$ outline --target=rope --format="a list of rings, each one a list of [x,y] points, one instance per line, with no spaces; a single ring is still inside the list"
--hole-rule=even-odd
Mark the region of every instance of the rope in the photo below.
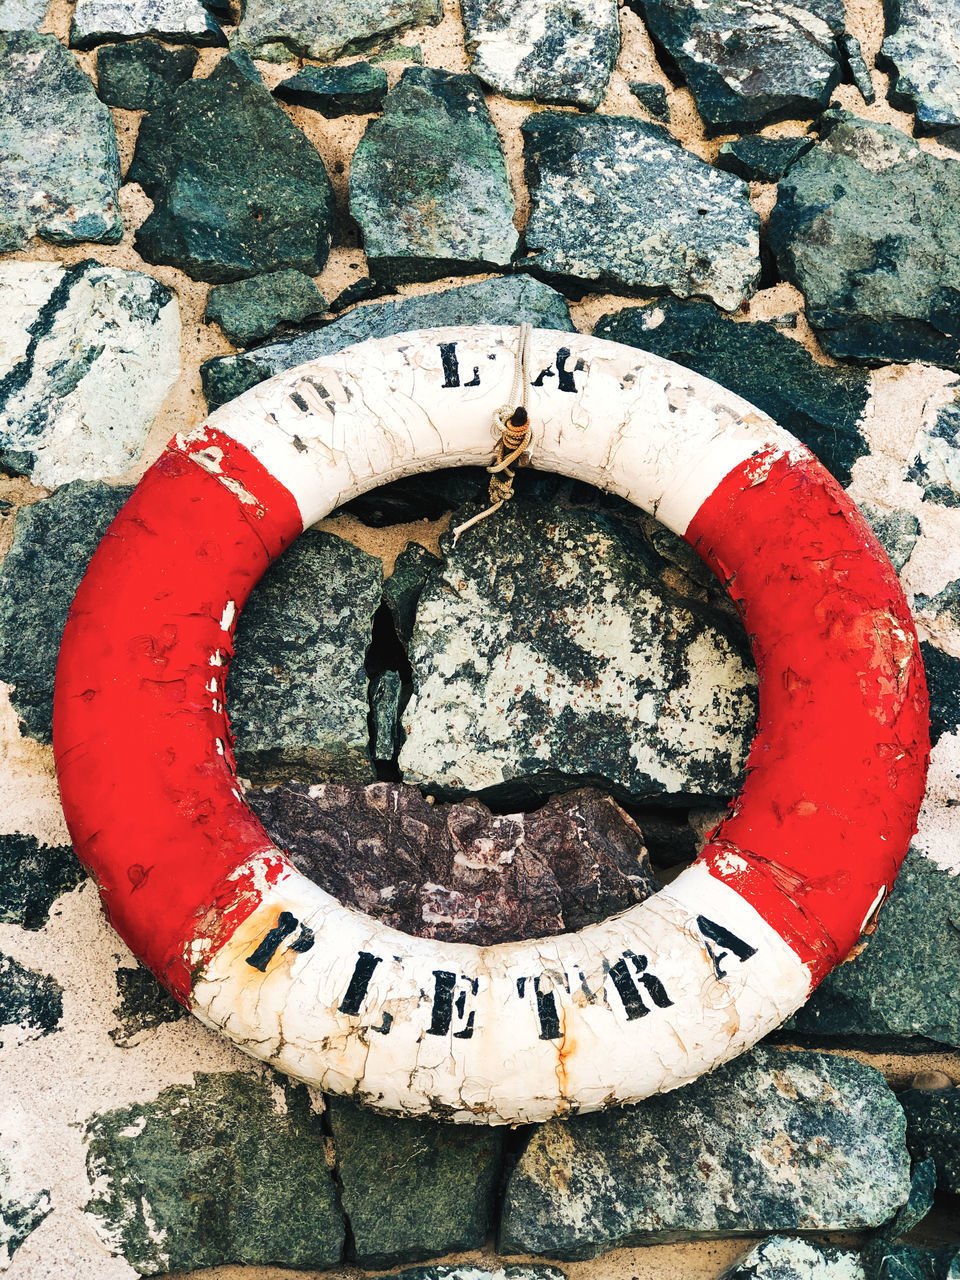
[[[525,465],[525,456],[532,439],[532,432],[525,403],[526,389],[529,384],[528,362],[532,325],[524,321],[519,328],[519,341],[509,404],[498,409],[493,416],[494,431],[500,435],[492,463],[486,469],[490,475],[487,508],[453,530],[454,546],[462,533],[495,513],[513,496],[513,485],[516,467]]]

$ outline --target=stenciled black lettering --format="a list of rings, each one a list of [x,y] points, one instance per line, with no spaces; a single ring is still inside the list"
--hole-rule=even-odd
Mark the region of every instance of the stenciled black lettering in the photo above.
[[[253,953],[246,958],[246,964],[264,973],[268,964],[284,939],[294,932],[299,927],[300,922],[292,913],[285,911],[280,914],[276,926],[270,929]]]
[[[562,392],[576,393],[577,389],[572,370],[567,370],[566,363],[572,353],[569,348],[563,347],[558,350],[556,358],[556,365],[558,376],[558,390]],[[585,367],[582,360],[578,360],[575,367],[575,371],[582,371]]]
[[[300,953],[305,953],[314,947],[315,939],[314,931],[301,924],[300,927],[300,935],[289,945],[288,950]]]
[[[304,398],[298,391],[294,390],[289,393],[289,399],[302,413],[310,413],[310,406]]]
[[[474,366],[473,371],[473,376],[471,380],[463,384],[466,387],[480,386],[479,370],[479,366]]]
[[[339,1012],[353,1016],[359,1013],[367,994],[373,973],[381,961],[381,957],[362,951],[360,951],[349,984],[339,1006]]]
[[[551,366],[546,366],[539,374],[536,379],[532,382],[532,386],[537,387],[542,387],[546,378],[551,378],[557,375]]]
[[[441,1036],[449,1034],[454,1021],[454,1014],[461,1025],[459,1030],[453,1032],[454,1038],[469,1039],[473,1037],[475,1010],[470,1010],[468,1015],[466,1005],[468,994],[475,996],[480,988],[478,979],[462,978],[453,971],[434,971],[435,985],[430,1024],[427,1034]]]
[[[560,1019],[553,987],[541,985],[541,978],[538,976],[531,979],[521,977],[517,979],[517,989],[519,997],[524,998],[527,981],[530,981],[534,994],[536,1012],[540,1029],[539,1038],[543,1040],[556,1040],[562,1038]]]
[[[673,1004],[663,984],[653,973],[648,971],[648,958],[626,950],[617,962],[609,967],[608,973],[624,1008],[628,1021],[645,1015],[651,1011],[643,998],[644,991],[651,1004],[659,1008],[668,1008]]]
[[[443,388],[455,388],[460,386],[459,368],[455,342],[439,344],[444,379]]]
[[[743,963],[757,953],[756,949],[725,927],[701,915],[697,917],[697,927],[704,939],[718,979],[725,977],[727,972],[720,966],[722,961],[730,952]],[[719,952],[715,950],[711,943],[720,948]]]

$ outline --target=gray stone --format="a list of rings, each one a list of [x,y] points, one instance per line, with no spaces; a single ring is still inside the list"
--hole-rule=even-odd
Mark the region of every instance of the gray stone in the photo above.
[[[100,44],[146,36],[150,36],[172,43],[190,44],[196,46],[226,46],[228,40],[201,0],[77,0],[70,29],[70,44],[75,48],[88,49]]]
[[[927,641],[922,641],[920,647],[926,674],[930,705],[930,729],[931,745],[935,745],[942,735],[960,730],[960,659]]]
[[[773,7],[765,0],[700,0],[695,5],[686,0],[629,0],[642,15],[650,33],[670,63],[678,67],[693,94],[708,132],[721,133],[756,127],[783,118],[810,118],[826,107],[841,76],[840,58],[834,37],[844,28],[843,0],[792,0],[789,6]]]
[[[309,530],[264,575],[241,614],[236,633],[236,654],[227,681],[227,699],[240,775],[258,782],[278,782],[289,778],[369,781],[373,776],[368,727],[368,683],[364,665],[382,585],[382,564],[380,559],[331,534]]]
[[[10,956],[0,953],[0,1045],[21,1042],[49,1034],[57,1029],[63,1017],[63,992],[59,984],[51,977],[29,969]]]
[[[180,316],[174,292],[151,277],[88,260],[66,268],[44,263],[0,263],[0,306],[6,319],[0,339],[0,461],[8,469],[30,475],[35,484],[53,488],[73,480],[97,480],[123,473],[138,459],[153,421],[180,373]]]
[[[797,1032],[846,1041],[859,1037],[921,1037],[960,1047],[960,878],[942,869],[915,849],[910,849],[888,901],[879,915],[876,930],[856,958],[834,969],[786,1026]]]
[[[329,305],[330,312],[334,315],[338,315],[361,302],[372,300],[394,292],[389,286],[380,281],[375,281],[371,276],[362,276],[346,287]]]
[[[59,896],[76,888],[86,878],[71,846],[43,846],[31,834],[0,835],[0,922],[18,924],[29,930],[39,930],[47,922],[52,905]]]
[[[629,81],[627,87],[656,122],[669,123],[670,117],[670,111],[667,98],[666,89],[659,83],[649,82]]]
[[[289,266],[316,276],[327,262],[335,218],[334,193],[320,155],[265,89],[248,59],[224,58],[208,78],[188,81],[142,122],[127,180],[141,183],[155,207],[137,233],[136,246],[146,261],[178,266],[197,279],[221,284]]]
[[[891,73],[889,97],[891,105],[915,114],[916,133],[934,133],[960,125],[960,3],[956,0],[885,0],[887,34],[883,42],[878,60],[880,66]]]
[[[411,1268],[386,1276],[376,1277],[372,1280],[566,1280],[565,1273],[556,1267],[538,1265],[526,1266],[511,1265],[493,1268],[483,1265],[467,1263],[454,1266],[446,1265]]]
[[[381,1116],[342,1097],[328,1099],[342,1204],[352,1230],[352,1260],[364,1268],[389,1267],[483,1246],[492,1221],[504,1143],[503,1130],[484,1126],[447,1125],[431,1120]]]
[[[754,289],[760,274],[758,216],[749,204],[747,187],[740,179],[717,171],[683,148],[659,125],[625,117],[540,112],[528,117],[522,126],[527,176],[533,206],[525,237],[532,256],[523,264],[541,275],[617,290],[669,289],[680,296],[706,295],[728,310],[736,309]]]
[[[144,1276],[232,1263],[318,1269],[334,1266],[342,1256],[344,1227],[327,1163],[322,1123],[304,1086],[236,1071],[228,1074],[197,1073],[194,1084],[167,1087],[154,1099],[96,1115],[86,1125],[88,1173],[92,1195],[85,1209],[110,1248]]]
[[[863,56],[861,45],[857,38],[844,31],[837,36],[838,45],[845,58],[851,79],[868,106],[876,100],[876,95],[869,69]]]
[[[401,739],[399,720],[402,695],[402,683],[399,671],[386,669],[371,682],[370,701],[372,728],[373,756],[376,761],[391,762],[399,750]]]
[[[495,516],[464,534],[422,591],[409,653],[415,690],[403,716],[406,739],[398,760],[405,779],[456,796],[478,791],[500,803],[513,803],[569,785],[571,778],[605,782],[635,800],[654,797],[727,797],[735,790],[752,733],[756,683],[742,636],[738,640],[725,615],[664,590],[658,575],[666,566],[639,544],[632,529],[614,517],[587,510],[546,509],[535,500],[517,497]]]
[[[49,0],[0,0],[0,31],[36,30],[42,22],[48,7]]]
[[[822,1245],[793,1236],[774,1235],[752,1248],[742,1257],[722,1272],[718,1280],[865,1280],[864,1270],[858,1253],[834,1247]]]
[[[300,56],[326,61],[379,46],[385,38],[413,26],[438,23],[442,17],[442,0],[248,0],[235,39],[238,46],[254,56],[273,61],[284,61]]]
[[[0,1150],[0,1271],[6,1270],[19,1247],[52,1210],[50,1191],[25,1188],[22,1178],[16,1176],[6,1155]]]
[[[716,161],[717,167],[749,181],[778,182],[797,159],[815,145],[816,138],[808,136],[781,138],[754,137],[749,136],[721,144]]]
[[[53,35],[40,35],[30,31],[0,32],[0,254],[23,248],[34,235],[61,245],[88,240],[116,244],[123,233],[118,205],[119,161],[113,121],[107,108],[98,100],[88,77],[79,69],[73,57]]]
[[[960,163],[928,155],[910,138],[891,126],[869,122],[839,111],[823,117],[824,140],[794,164],[779,185],[778,201],[770,219],[770,242],[784,276],[804,292],[808,317],[824,349],[839,359],[907,362],[917,360],[960,369],[960,225],[955,212],[960,200]]]
[[[374,52],[371,57],[371,62],[378,64],[401,62],[411,63],[417,65],[423,65],[422,47],[418,44],[408,45],[403,43]]]
[[[194,48],[167,49],[155,40],[141,39],[99,48],[96,57],[98,96],[108,105],[130,110],[152,110],[165,101],[178,86],[191,78],[199,55]]]
[[[870,393],[870,376],[861,370],[828,367],[816,362],[800,343],[786,336],[768,322],[736,322],[707,302],[681,302],[670,299],[647,307],[633,307],[602,317],[595,329],[595,335],[654,352],[724,385],[761,409],[810,447],[843,485],[850,484],[852,463],[869,451],[861,429]]]
[[[475,799],[446,806],[430,804],[415,787],[380,781],[369,786],[334,784],[292,784],[248,791],[248,800],[273,839],[288,851],[296,867],[339,900],[396,929],[416,936],[486,945],[577,930],[637,904],[657,891],[639,828],[613,800],[595,791],[581,790],[554,797],[533,813],[493,814]]]
[[[411,541],[397,556],[392,574],[384,581],[383,600],[391,613],[397,634],[403,643],[409,641],[413,630],[419,597],[431,573],[441,563],[436,555],[419,544]]]
[[[534,1130],[506,1185],[499,1246],[505,1253],[537,1253],[558,1258],[587,1258],[611,1247],[786,1230],[857,1230],[882,1224],[907,1199],[910,1178],[903,1113],[879,1072],[853,1060],[826,1054],[784,1052],[761,1047],[678,1091],[653,1097],[635,1107],[545,1124]]]
[[[242,355],[222,357],[206,362],[201,369],[204,393],[211,411],[275,373],[336,352],[356,342],[419,328],[449,325],[516,324],[527,321],[539,327],[573,331],[566,300],[552,288],[522,276],[510,276],[427,294],[355,308],[327,326],[289,341],[273,344]]]
[[[461,10],[468,53],[472,55],[472,71],[491,88],[508,96],[592,109],[597,107],[604,95],[621,45],[617,0],[493,0],[462,0]]]
[[[943,1089],[924,1089],[910,1088],[897,1095],[907,1119],[907,1146],[916,1161],[932,1161],[936,1169],[936,1182],[940,1190],[960,1196],[960,1087]]]
[[[861,502],[860,507],[861,513],[865,516],[898,573],[903,569],[910,557],[920,533],[920,523],[912,513],[902,509],[886,510],[867,502]],[[956,623],[960,627],[960,614]]]
[[[327,303],[311,278],[300,271],[287,269],[213,288],[208,295],[205,319],[216,322],[233,345],[244,346],[275,334],[282,327],[299,325],[324,315]]]
[[[188,1017],[190,1012],[176,1001],[147,969],[139,966],[135,968],[121,967],[116,970],[118,1002],[114,1009],[116,1022],[109,1032],[111,1039],[121,1048],[135,1047],[159,1026]]]
[[[940,408],[935,422],[931,428],[921,432],[915,444],[904,478],[923,486],[922,501],[949,507],[960,507],[960,393],[954,400]]]
[[[297,74],[278,85],[273,94],[282,100],[317,110],[327,118],[337,118],[347,114],[360,114],[380,111],[388,85],[387,77],[384,71],[365,62],[357,62],[346,65],[323,68],[309,65],[302,68]]]
[[[518,233],[512,221],[515,207],[501,144],[477,78],[431,68],[409,67],[383,101],[383,115],[371,121],[354,154],[350,178],[350,212],[360,225],[371,274],[392,284],[434,279],[448,273],[466,274],[508,266],[518,246]]]

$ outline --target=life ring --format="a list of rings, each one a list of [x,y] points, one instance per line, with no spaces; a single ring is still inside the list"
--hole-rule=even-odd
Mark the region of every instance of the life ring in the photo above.
[[[735,394],[655,355],[579,334],[533,331],[527,401],[535,428],[534,465],[582,479],[629,499],[685,538],[722,579],[745,619],[760,679],[760,717],[745,786],[695,864],[642,905],[574,934],[484,948],[408,937],[338,903],[292,867],[247,808],[236,777],[223,695],[237,615],[264,569],[308,526],[364,490],[417,471],[489,461],[492,417],[507,399],[516,364],[517,330],[506,326],[424,330],[364,343],[266,380],[216,412],[197,432],[175,438],[139,484],[92,559],[64,632],[57,677],[54,741],[64,808],[77,853],[99,883],[109,919],[137,955],[199,1018],[257,1057],[324,1090],[353,1094],[380,1108],[468,1122],[516,1123],[638,1099],[684,1084],[752,1045],[802,1004],[815,984],[855,946],[891,887],[916,825],[928,759],[926,691],[915,631],[895,573],[855,506],[804,446]]]

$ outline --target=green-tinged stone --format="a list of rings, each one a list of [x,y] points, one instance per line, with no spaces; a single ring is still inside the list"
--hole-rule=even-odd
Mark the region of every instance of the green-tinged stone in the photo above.
[[[19,1247],[52,1210],[52,1204],[49,1191],[36,1189],[35,1185],[28,1188],[23,1178],[14,1173],[7,1155],[0,1150],[0,1271],[6,1270]]]
[[[304,1086],[241,1072],[222,1074],[197,1073],[194,1085],[166,1087],[155,1099],[97,1115],[87,1123],[88,1169],[92,1195],[85,1210],[111,1248],[144,1276],[228,1264],[321,1269],[337,1264],[342,1254],[344,1227],[326,1157],[321,1121]]]
[[[936,1169],[938,1189],[960,1196],[960,1086],[946,1089],[908,1089],[896,1095],[907,1117],[907,1144],[915,1160],[932,1161]]]
[[[413,26],[437,24],[443,16],[442,0],[246,0],[242,20],[235,37],[238,46],[256,57],[274,61],[286,61],[298,56],[325,61],[379,47],[385,39]]]
[[[454,1126],[428,1120],[381,1116],[342,1098],[329,1098],[329,1107],[343,1208],[352,1228],[354,1261],[363,1268],[389,1267],[483,1246],[492,1221],[503,1150],[503,1130],[484,1126]]]
[[[935,745],[943,734],[956,732],[960,725],[960,660],[927,641],[922,641],[920,647],[925,669],[930,703],[930,727],[931,745]]]
[[[960,507],[960,393],[939,409],[934,424],[929,429],[921,431],[913,449],[904,478],[920,485],[923,490],[922,501],[949,507]]]
[[[907,1201],[888,1222],[883,1225],[877,1233],[877,1239],[896,1240],[913,1231],[933,1208],[938,1181],[937,1167],[934,1161],[928,1158],[918,1158],[910,1143],[909,1121],[908,1117],[907,1143],[915,1162],[911,1175],[910,1191]],[[897,1100],[903,1105],[901,1093]]]
[[[852,463],[869,450],[860,430],[870,393],[869,375],[858,369],[841,369],[818,364],[801,344],[781,333],[769,322],[735,322],[709,303],[668,300],[645,307],[628,309],[602,317],[595,330],[597,336],[645,349],[692,369],[730,389],[757,406],[810,447],[844,486],[850,483]]]
[[[404,62],[419,65],[423,65],[423,56],[421,46],[417,44],[410,45],[404,44],[399,44],[381,50],[372,55],[371,62],[378,64]]]
[[[226,46],[227,39],[202,0],[77,0],[70,28],[70,44],[75,48],[88,49],[100,44],[147,36],[174,43],[202,46]]]
[[[114,1043],[123,1048],[136,1046],[145,1038],[145,1034],[160,1026],[189,1016],[188,1010],[175,1000],[148,970],[139,966],[135,968],[120,967],[116,971],[118,1002],[114,1008],[116,1022],[109,1033]]]
[[[350,180],[350,212],[360,225],[371,274],[392,284],[431,279],[450,273],[466,274],[509,266],[518,245],[518,233],[513,223],[515,206],[500,140],[476,77],[431,68],[409,67],[383,101],[383,115],[371,121],[353,156]]]
[[[332,314],[338,315],[361,302],[372,300],[393,292],[389,286],[368,276],[364,276],[359,278],[345,288],[329,305],[329,309]]]
[[[25,31],[0,32],[0,253],[21,249],[35,236],[62,245],[86,240],[117,244],[123,232],[118,205],[119,163],[114,125],[108,109],[98,100],[88,77],[54,36]]]
[[[858,1230],[882,1224],[906,1201],[910,1185],[903,1113],[880,1073],[853,1060],[827,1054],[786,1052],[762,1047],[677,1091],[652,1097],[635,1107],[548,1123],[534,1130],[506,1185],[498,1248],[505,1253],[535,1253],[558,1258],[588,1258],[612,1247],[785,1230]]]
[[[863,1267],[858,1253],[834,1247],[817,1244],[794,1236],[774,1235],[755,1246],[722,1272],[718,1280],[865,1280]]]
[[[641,105],[656,122],[669,123],[670,113],[666,90],[663,85],[653,82],[629,81],[628,88]]]
[[[876,94],[869,69],[864,58],[859,40],[850,33],[839,33],[837,39],[838,45],[845,58],[851,79],[868,106],[876,100]]]
[[[717,167],[747,180],[771,183],[778,181],[798,158],[813,147],[816,141],[814,137],[803,136],[786,138],[746,137],[722,144],[716,160]]]
[[[892,74],[888,96],[892,105],[915,115],[915,133],[937,133],[960,125],[960,0],[884,0],[887,33],[878,56],[878,66]]]
[[[282,100],[317,110],[327,118],[335,118],[348,114],[359,114],[379,111],[388,86],[386,72],[365,62],[357,62],[343,66],[323,68],[308,65],[276,88],[273,93]]]
[[[375,1277],[371,1280],[566,1280],[565,1273],[556,1267],[539,1265],[511,1265],[500,1267],[464,1263],[460,1265],[445,1265],[411,1268],[385,1276]]]
[[[435,554],[417,543],[411,541],[397,556],[392,574],[384,581],[383,600],[391,613],[397,634],[403,642],[409,641],[413,630],[417,604],[424,586],[433,570],[439,566],[440,560]]]
[[[191,78],[199,55],[194,48],[168,49],[153,39],[141,39],[127,43],[100,47],[96,60],[99,98],[111,106],[127,109],[151,111],[164,102],[178,86]]]
[[[236,654],[227,681],[227,699],[240,775],[261,783],[297,778],[307,781],[369,781],[373,778],[368,727],[368,681],[364,665],[382,585],[382,560],[329,533],[308,531],[264,574],[240,617],[236,635]]]
[[[400,674],[394,670],[386,670],[371,681],[370,701],[373,736],[373,752],[375,760],[387,762],[392,761],[400,745],[400,734],[399,721],[402,685]]]
[[[299,271],[288,269],[212,288],[208,296],[205,319],[218,323],[229,340],[239,347],[269,337],[282,327],[299,325],[323,315],[326,309],[326,302],[311,278]]]
[[[50,846],[41,844],[31,834],[0,835],[0,922],[18,924],[29,930],[39,930],[47,922],[52,904],[59,896],[76,888],[86,876],[70,845]]]
[[[898,573],[903,569],[910,557],[920,533],[920,523],[912,513],[902,509],[883,509],[870,502],[861,502],[860,508]],[[960,616],[956,620],[960,626]]]
[[[740,179],[717,170],[680,146],[662,126],[628,117],[541,112],[529,116],[522,125],[525,164],[533,207],[525,235],[531,255],[522,265],[548,278],[557,278],[584,292],[586,286],[632,291],[669,290],[681,296],[706,295],[728,310],[736,309],[753,291],[759,277],[759,219],[748,200],[748,188]]]
[[[63,1014],[63,990],[52,977],[29,969],[12,957],[0,953],[0,1047],[6,1042],[16,1042],[37,1038],[55,1031],[60,1024]]]
[[[321,272],[330,250],[335,216],[333,190],[319,154],[240,58],[224,58],[207,79],[187,81],[141,124],[135,155],[127,177],[141,185],[154,202],[154,209],[137,233],[136,246],[147,261],[180,267],[194,278],[222,284],[290,266],[311,276]]]
[[[955,214],[960,202],[960,161],[937,158],[922,151],[913,139],[889,125],[870,122],[844,112],[830,112],[823,118],[824,140],[797,161],[779,184],[778,202],[770,217],[770,242],[784,276],[805,294],[807,315],[824,349],[839,359],[908,362],[917,360],[960,370],[960,221]]]

